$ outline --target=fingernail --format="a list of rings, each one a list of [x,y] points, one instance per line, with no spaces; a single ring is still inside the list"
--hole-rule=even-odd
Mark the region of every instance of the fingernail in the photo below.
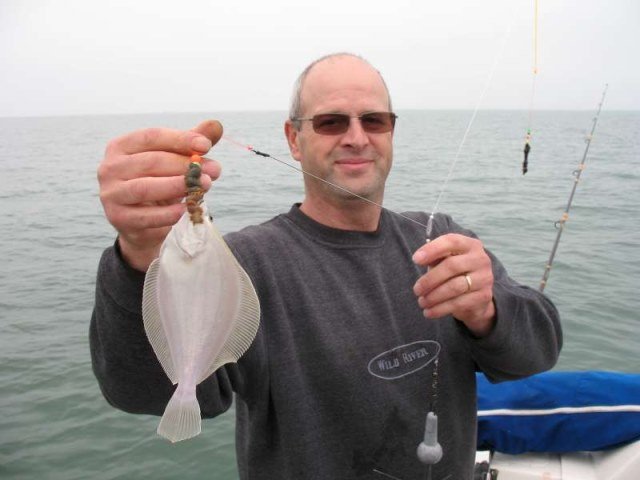
[[[209,151],[212,146],[211,141],[205,137],[201,136],[196,136],[198,137],[193,138],[191,142],[191,147],[195,150],[201,152],[205,152]]]
[[[415,263],[419,263],[417,264],[424,263],[426,260],[426,254],[422,251],[417,251],[413,256],[412,258],[414,262]]]

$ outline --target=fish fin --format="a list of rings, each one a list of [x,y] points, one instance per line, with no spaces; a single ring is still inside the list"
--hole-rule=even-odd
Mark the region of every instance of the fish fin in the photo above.
[[[201,433],[201,413],[198,401],[195,392],[195,387],[190,390],[179,385],[168,403],[157,430],[158,434],[174,443],[194,437]]]
[[[168,377],[175,386],[178,380],[175,367],[172,359],[168,343],[162,322],[158,304],[158,293],[157,289],[158,285],[159,268],[160,264],[159,259],[155,259],[148,268],[146,275],[143,289],[142,308],[143,321],[146,334],[155,354]]]
[[[257,294],[249,276],[237,261],[235,257],[222,238],[219,239],[224,243],[228,253],[232,258],[236,267],[241,285],[241,300],[238,312],[235,319],[235,324],[220,352],[208,370],[199,381],[201,381],[208,377],[221,366],[227,363],[237,362],[253,343],[259,327],[260,321],[260,304]]]

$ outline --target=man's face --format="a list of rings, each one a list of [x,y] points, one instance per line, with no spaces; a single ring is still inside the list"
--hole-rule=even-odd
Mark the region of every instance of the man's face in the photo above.
[[[304,170],[376,202],[382,202],[384,185],[392,164],[392,141],[393,131],[385,133],[366,133],[357,118],[351,118],[349,129],[345,133],[337,135],[322,135],[314,132],[311,121],[302,121],[299,131],[288,121],[285,128],[292,156],[300,162]],[[390,111],[388,93],[379,74],[371,66],[356,58],[346,56],[330,58],[314,66],[304,82],[302,94],[302,118],[310,118],[317,114],[340,113],[353,117],[372,112]],[[342,199],[354,199],[350,195],[305,175],[306,200],[337,198]]]

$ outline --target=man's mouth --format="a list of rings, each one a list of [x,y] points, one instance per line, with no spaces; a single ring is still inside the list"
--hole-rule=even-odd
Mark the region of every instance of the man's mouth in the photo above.
[[[373,160],[365,158],[348,158],[346,159],[337,160],[335,163],[339,167],[348,171],[355,171],[360,170],[366,168],[373,163]]]

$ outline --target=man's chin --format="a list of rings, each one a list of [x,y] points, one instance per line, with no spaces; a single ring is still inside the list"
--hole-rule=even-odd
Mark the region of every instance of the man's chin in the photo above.
[[[327,185],[327,188],[332,190],[334,195],[346,200],[356,201],[360,201],[364,198],[370,201],[378,203],[378,199],[381,199],[380,189],[373,187],[370,185],[355,185],[349,182],[341,183],[333,182],[343,188],[344,190]]]

